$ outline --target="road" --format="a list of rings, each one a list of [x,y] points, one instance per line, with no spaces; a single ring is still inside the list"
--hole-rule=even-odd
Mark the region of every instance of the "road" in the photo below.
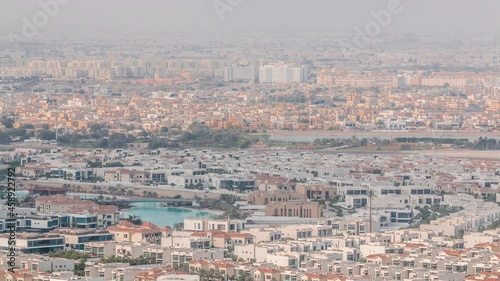
[[[238,193],[227,190],[209,190],[208,193],[203,190],[197,190],[166,186],[162,187],[156,186],[148,186],[135,184],[117,183],[98,183],[71,181],[58,179],[40,180],[23,180],[19,179],[19,184],[23,183],[25,187],[28,187],[36,184],[42,186],[46,186],[61,187],[65,184],[74,187],[81,186],[81,192],[88,193],[96,193],[93,186],[101,187],[104,192],[108,187],[124,188],[126,191],[131,190],[140,195],[144,192],[157,192],[159,196],[172,197],[180,195],[184,198],[193,198],[196,196],[207,198],[217,198],[222,194],[227,194],[237,196],[243,199],[247,197],[247,194]]]
[[[248,135],[269,135],[271,140],[275,139],[276,140],[286,141],[311,142],[319,138],[341,138],[345,139],[354,136],[359,139],[364,138],[371,138],[376,137],[380,139],[389,139],[401,137],[430,138],[444,138],[463,139],[476,140],[480,137],[485,137],[498,139],[500,136],[500,131],[489,132],[475,131],[453,131],[442,130],[438,131],[269,131],[265,133],[253,133]]]
[[[423,151],[418,151],[418,153],[429,156],[444,157],[454,158],[473,159],[489,160],[493,160],[500,161],[500,151],[496,150],[492,151],[492,150],[488,151],[468,150],[425,150]]]

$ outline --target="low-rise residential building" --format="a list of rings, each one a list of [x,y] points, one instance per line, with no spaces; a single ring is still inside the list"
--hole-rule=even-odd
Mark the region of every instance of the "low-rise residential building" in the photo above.
[[[161,244],[161,238],[166,229],[162,229],[153,224],[149,222],[145,222],[140,225],[135,225],[128,221],[123,221],[118,224],[112,227],[106,228],[110,233],[114,235],[115,241],[122,242],[142,243]]]
[[[56,251],[63,250],[66,244],[64,237],[58,234],[40,234],[20,233],[16,233],[15,248],[18,251],[24,253],[32,253],[45,254]],[[10,234],[0,234],[0,250],[9,251],[12,245],[9,241]]]
[[[312,202],[306,203],[289,201],[285,203],[271,203],[266,206],[265,212],[266,216],[285,217],[311,218],[320,218],[322,215],[322,208],[320,204],[316,202]]]

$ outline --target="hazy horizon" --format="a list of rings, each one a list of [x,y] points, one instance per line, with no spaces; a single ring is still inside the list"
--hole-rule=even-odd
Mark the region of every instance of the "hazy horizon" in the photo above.
[[[275,31],[332,31],[354,32],[356,27],[361,28],[374,19],[371,13],[387,9],[388,0],[363,1],[359,0],[319,0],[315,1],[295,0],[239,0],[240,3],[221,15],[214,6],[214,0],[148,0],[144,1],[118,0],[99,1],[95,0],[65,0],[67,4],[61,4],[59,9],[37,33],[37,39],[56,36],[92,36],[96,37],[129,34],[153,35],[161,32],[174,33],[202,32],[219,33],[239,31],[264,32]],[[500,10],[500,1],[490,0],[481,2],[479,6],[477,1],[457,0],[445,0],[441,1],[429,0],[400,0],[402,12],[393,16],[389,24],[383,28],[382,33],[394,34],[413,33],[446,32],[459,34],[464,33],[476,33],[499,34],[500,19],[496,17],[496,12]],[[9,0],[0,2],[0,12],[1,16],[0,37],[10,33],[21,34],[25,18],[31,21],[36,13],[43,10],[38,2],[48,2],[57,0],[35,0],[21,1]],[[215,0],[219,3],[227,4],[234,0]]]

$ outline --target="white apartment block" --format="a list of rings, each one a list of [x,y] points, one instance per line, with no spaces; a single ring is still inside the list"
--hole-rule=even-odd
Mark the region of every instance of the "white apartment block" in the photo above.
[[[257,76],[256,67],[252,66],[247,66],[231,65],[233,66],[229,66],[224,69],[224,81],[227,82],[253,82],[256,80]]]
[[[259,83],[304,83],[307,79],[307,68],[304,66],[290,66],[282,64],[277,65],[267,65],[259,67]]]

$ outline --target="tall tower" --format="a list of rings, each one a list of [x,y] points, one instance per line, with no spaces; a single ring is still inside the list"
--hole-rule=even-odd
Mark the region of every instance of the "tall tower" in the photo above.
[[[107,81],[112,81],[113,79],[113,74],[112,63],[111,61],[107,61],[107,74],[106,72],[107,77]]]
[[[312,127],[311,112],[311,102],[309,99],[308,108],[308,113],[309,129],[313,128]]]
[[[159,79],[159,75],[160,69],[155,67],[154,70],[154,79],[157,80]]]

